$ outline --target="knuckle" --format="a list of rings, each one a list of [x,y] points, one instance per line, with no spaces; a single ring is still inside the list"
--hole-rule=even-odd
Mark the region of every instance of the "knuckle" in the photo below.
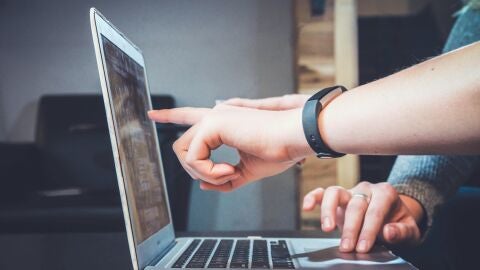
[[[324,190],[323,188],[319,187],[320,188],[315,188],[315,189],[309,192],[309,194],[318,194],[323,192]]]
[[[222,101],[222,103],[220,103],[214,106],[213,109],[215,111],[219,111],[224,110],[230,106],[226,104],[225,105]],[[239,101],[238,99],[235,101]]]
[[[186,155],[185,158],[185,163],[188,165],[193,167],[194,164],[195,166],[195,160],[196,162],[195,158],[194,158],[190,155]]]
[[[361,188],[366,188],[370,187],[371,184],[370,183],[366,181],[364,181],[360,182],[357,186],[357,187],[363,189]]]
[[[387,196],[391,197],[389,198],[394,198],[398,197],[398,194],[396,190],[392,186],[388,185],[388,187],[386,191]]]
[[[327,188],[326,191],[327,192],[335,193],[339,193],[343,188],[344,187],[336,186],[331,186]]]
[[[175,140],[177,141],[173,142],[172,147],[175,152],[176,154],[178,150],[179,152],[180,147],[180,143],[179,140]]]
[[[217,125],[222,125],[220,124],[219,124],[221,120],[221,113],[215,113],[211,112],[201,120],[199,129],[198,133],[203,134],[206,132],[210,131],[215,130],[217,129]]]
[[[379,188],[382,194],[387,197],[392,198],[397,196],[397,191],[390,184],[386,183],[381,183],[380,185],[379,183]]]

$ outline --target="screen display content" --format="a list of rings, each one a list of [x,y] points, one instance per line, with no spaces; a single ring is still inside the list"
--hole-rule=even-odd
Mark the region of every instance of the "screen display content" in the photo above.
[[[109,84],[117,144],[123,178],[125,182],[131,220],[135,242],[139,244],[161,229],[170,222],[160,164],[160,158],[157,151],[156,138],[154,131],[154,125],[147,115],[149,100],[146,89],[146,84],[144,68],[136,62],[108,39],[102,35],[102,40]]]

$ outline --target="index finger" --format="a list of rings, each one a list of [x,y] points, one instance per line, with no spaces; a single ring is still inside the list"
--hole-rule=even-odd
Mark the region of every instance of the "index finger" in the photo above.
[[[285,110],[297,108],[303,105],[309,96],[305,95],[293,94],[295,95],[286,95],[278,97],[273,97],[258,99],[233,98],[226,101],[223,104],[235,106],[266,110]]]
[[[150,119],[156,122],[165,123],[172,123],[186,125],[193,125],[200,121],[211,109],[207,108],[181,107],[183,108],[164,109],[148,111],[148,115]]]
[[[282,98],[280,97],[270,97],[272,98],[257,99],[235,98],[230,99],[224,102],[223,104],[234,106],[251,108],[258,109],[271,110],[275,110],[282,107],[281,104]]]

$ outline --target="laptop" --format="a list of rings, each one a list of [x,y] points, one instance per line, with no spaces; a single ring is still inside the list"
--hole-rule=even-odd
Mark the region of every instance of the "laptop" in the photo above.
[[[189,269],[314,269],[350,266],[357,266],[361,269],[369,269],[370,266],[387,270],[390,265],[396,269],[416,269],[384,248],[378,247],[370,254],[343,254],[338,252],[339,239],[312,239],[290,238],[285,239],[254,237],[238,238],[233,237],[205,238],[176,238],[172,221],[155,124],[147,116],[147,111],[152,109],[144,58],[140,49],[103,16],[97,9],[91,7],[90,16],[92,33],[108,124],[126,229],[133,270],[172,269],[184,268]]]

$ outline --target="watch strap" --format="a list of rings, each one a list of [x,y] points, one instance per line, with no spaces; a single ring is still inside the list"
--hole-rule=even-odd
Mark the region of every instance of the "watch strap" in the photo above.
[[[318,117],[320,112],[323,108],[331,99],[328,99],[327,95],[329,95],[333,90],[340,89],[342,93],[348,90],[343,86],[338,85],[326,88],[321,90],[308,99],[304,106],[302,114],[302,122],[305,136],[309,145],[315,152],[319,158],[334,158],[344,156],[345,154],[334,151],[327,146],[322,139],[319,131],[318,124]]]

